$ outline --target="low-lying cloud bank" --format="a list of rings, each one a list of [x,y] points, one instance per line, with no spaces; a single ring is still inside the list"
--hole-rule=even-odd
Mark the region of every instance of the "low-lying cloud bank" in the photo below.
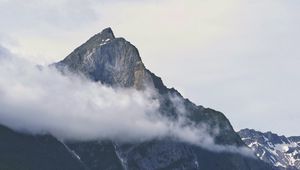
[[[170,121],[159,114],[159,103],[156,97],[156,93],[150,89],[143,91],[138,91],[134,89],[114,89],[103,84],[90,81],[82,77],[76,76],[71,74],[67,75],[63,75],[54,68],[42,67],[16,57],[5,57],[6,53],[2,53],[0,64],[0,123],[19,131],[37,134],[44,134],[49,133],[63,140],[85,140],[108,139],[123,141],[140,141],[172,135],[181,139],[185,136],[186,140],[193,142],[202,140],[198,131],[193,131],[192,127],[181,127],[184,121],[182,120],[175,122]]]
[[[210,150],[224,152],[237,152],[249,156],[251,152],[246,152],[234,147],[231,148],[215,145],[213,136],[209,135],[205,125],[192,125],[186,126],[186,120],[184,117],[184,108],[180,107],[180,101],[175,97],[172,102],[178,102],[179,110],[181,115],[177,121],[172,121],[160,115],[159,110],[159,105],[156,92],[150,89],[143,91],[138,91],[134,89],[114,89],[103,84],[90,81],[84,78],[70,74],[66,76],[62,74],[54,68],[50,67],[41,67],[12,55],[4,49],[0,49],[0,124],[4,125],[15,130],[32,134],[50,134],[62,140],[72,140],[81,141],[106,139],[121,142],[138,142],[157,138],[170,137],[174,137],[182,141],[202,146]]]

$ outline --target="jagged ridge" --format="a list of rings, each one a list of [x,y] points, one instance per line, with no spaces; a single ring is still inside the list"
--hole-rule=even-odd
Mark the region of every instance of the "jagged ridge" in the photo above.
[[[270,132],[263,133],[252,129],[243,129],[238,132],[244,142],[253,150],[254,150],[256,155],[262,160],[268,163],[284,169],[293,170],[300,170],[300,137],[290,137],[280,136],[274,133]]]

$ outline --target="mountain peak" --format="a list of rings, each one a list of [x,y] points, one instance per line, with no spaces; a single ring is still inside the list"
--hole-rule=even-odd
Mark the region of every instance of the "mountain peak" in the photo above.
[[[96,34],[102,37],[100,38],[103,38],[106,39],[104,38],[109,39],[115,39],[115,38],[114,34],[111,28],[109,27],[104,29],[98,34]]]
[[[138,51],[136,47],[123,38],[114,38],[113,33],[109,27],[94,36],[85,43],[76,49],[63,60],[54,65],[65,71],[64,67],[72,72],[77,72],[82,73],[92,80],[98,82],[115,87],[135,88],[141,90],[149,87],[158,92],[153,97],[158,100],[159,108],[158,113],[164,118],[176,121],[176,119],[180,120],[181,116],[185,116],[186,120],[186,125],[190,123],[196,127],[204,123],[207,127],[208,134],[214,134],[216,128],[221,130],[215,137],[215,144],[222,145],[245,146],[240,138],[234,131],[228,119],[220,112],[198,106],[188,100],[183,98],[175,89],[170,89],[165,86],[160,78],[144,67]],[[214,169],[220,169],[220,165],[225,164],[223,169],[235,169],[239,166],[239,169],[271,169],[267,164],[234,153],[222,154],[216,153],[196,145],[187,144],[181,141],[159,138],[159,139],[141,143],[133,144],[128,147],[116,146],[119,148],[114,148],[113,153],[120,154],[126,162],[125,169],[184,169]],[[109,37],[114,39],[103,42],[102,41]],[[137,156],[141,153],[146,153],[143,157]],[[183,115],[182,110],[187,113]],[[161,159],[166,160],[161,163]],[[99,168],[102,169],[110,169],[108,168]],[[207,157],[209,159],[202,159]]]
[[[99,33],[90,38],[86,43],[81,46],[83,48],[90,49],[98,46],[103,45],[107,43],[112,40],[116,39],[112,30],[109,26],[108,28],[106,28]]]
[[[95,35],[86,42],[76,49],[63,60],[56,65],[60,67],[67,67],[71,71],[76,72],[80,72],[84,74],[93,80],[102,82],[102,83],[114,86],[129,87],[134,87],[138,89],[143,89],[144,84],[151,82],[151,75],[149,74],[141,60],[139,53],[136,47],[129,42],[122,38],[115,38],[112,29],[109,27],[99,33]]]

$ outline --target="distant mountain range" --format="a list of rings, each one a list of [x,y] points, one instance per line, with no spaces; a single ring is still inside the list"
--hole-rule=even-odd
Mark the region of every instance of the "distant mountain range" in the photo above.
[[[296,137],[295,136],[291,137],[280,136],[274,133],[270,132],[263,133],[252,129],[243,129],[238,132],[242,139],[255,153],[257,157],[266,162],[282,169],[295,170],[300,170],[300,136]]]
[[[50,135],[41,135],[35,136],[22,134],[11,130],[0,125],[0,170],[112,170],[215,170],[269,170],[277,168],[256,158],[243,155],[233,152],[215,152],[210,149],[187,143],[170,138],[157,139],[133,144],[121,143],[109,140],[103,141],[75,142],[62,142]],[[246,146],[239,136],[233,129],[228,119],[220,112],[194,104],[190,100],[186,99],[174,88],[168,88],[163,84],[162,80],[146,68],[141,59],[137,48],[123,38],[116,38],[110,28],[107,28],[102,31],[91,38],[61,61],[50,65],[62,71],[66,70],[83,75],[95,82],[100,82],[112,87],[130,88],[134,88],[138,90],[144,90],[146,84],[156,90],[159,96],[159,100],[160,106],[159,110],[162,115],[171,119],[177,119],[181,113],[177,111],[176,106],[169,98],[170,95],[175,96],[184,102],[183,104],[187,113],[186,118],[190,123],[197,124],[205,123],[210,128],[218,127],[219,132],[215,137],[215,143],[222,146],[227,146],[242,147]],[[244,141],[248,144],[248,140]],[[243,131],[239,133],[242,135]]]

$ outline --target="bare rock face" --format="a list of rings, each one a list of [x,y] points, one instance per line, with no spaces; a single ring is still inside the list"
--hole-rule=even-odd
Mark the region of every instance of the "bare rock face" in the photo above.
[[[75,50],[63,60],[57,64],[60,66],[67,67],[70,71],[79,72],[84,74],[93,80],[101,82],[112,86],[129,87],[134,87],[138,89],[143,88],[144,84],[151,85],[152,80],[150,74],[146,71],[145,67],[140,58],[138,50],[129,42],[122,38],[115,38],[111,28],[107,28],[100,33],[94,36],[81,46]]]

